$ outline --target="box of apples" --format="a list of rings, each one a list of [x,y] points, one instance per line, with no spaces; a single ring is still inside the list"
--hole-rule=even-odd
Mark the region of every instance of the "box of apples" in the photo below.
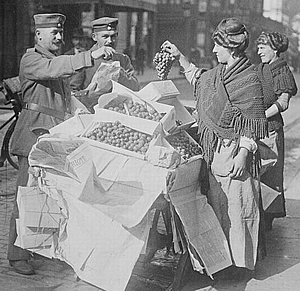
[[[94,107],[95,113],[99,109],[104,109],[127,115],[133,117],[148,120],[146,121],[157,123],[161,123],[165,131],[168,131],[176,125],[175,118],[175,110],[173,106],[168,105],[150,101],[149,102],[141,99],[134,92],[127,88],[122,85],[113,81],[113,92],[102,95],[98,100],[98,104]]]
[[[141,89],[137,94],[141,99],[148,102],[152,101],[153,102],[171,106],[174,107],[175,113],[175,125],[173,128],[166,130],[170,133],[174,133],[183,130],[185,130],[192,126],[196,121],[195,119],[184,106],[178,98],[180,94],[174,83],[170,80],[165,80],[161,81],[155,81],[151,82]]]
[[[93,146],[120,154],[145,160],[159,166],[170,167],[178,164],[178,158],[180,155],[181,163],[193,159],[194,156],[202,156],[202,150],[198,143],[184,130],[171,135],[166,135],[162,128],[161,124],[142,119],[140,119],[138,123],[136,118],[127,115],[104,109],[99,109],[95,112],[93,121],[89,125],[80,137],[86,139]]]
[[[181,158],[181,162],[185,162],[185,161],[193,159],[193,157],[198,157],[203,155],[203,153],[202,149],[198,143],[184,130],[182,130],[174,134],[166,136],[165,138],[169,145],[180,154]]]
[[[86,139],[93,146],[108,150],[117,153],[145,160],[148,151],[151,146],[159,141],[156,137],[162,133],[162,127],[160,123],[154,122],[150,122],[145,119],[140,119],[137,123],[137,118],[116,112],[100,108],[95,112],[93,120],[81,135],[82,138]]]

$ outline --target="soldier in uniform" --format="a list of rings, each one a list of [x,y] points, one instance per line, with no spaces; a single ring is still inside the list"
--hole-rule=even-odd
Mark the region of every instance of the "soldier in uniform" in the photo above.
[[[18,156],[19,168],[19,175],[17,181],[17,186],[26,186],[28,178],[28,155],[33,145],[37,141],[37,136],[34,132],[40,128],[47,130],[56,125],[62,122],[74,113],[75,108],[71,100],[70,88],[68,84],[68,77],[76,73],[76,71],[86,67],[92,67],[95,60],[103,55],[103,51],[99,49],[91,51],[82,52],[75,55],[65,55],[57,56],[57,52],[59,51],[62,44],[63,27],[66,17],[61,14],[38,14],[34,16],[36,39],[37,43],[34,48],[29,48],[22,58],[20,64],[19,78],[20,78],[23,102],[23,108],[16,125],[12,140],[12,153]],[[30,255],[28,251],[15,246],[14,245],[16,238],[16,219],[19,215],[17,203],[15,203],[11,218],[8,248],[8,259],[10,264],[16,272],[26,275],[34,274],[34,270],[28,262]],[[90,98],[88,94],[85,98]]]
[[[120,53],[115,50],[117,39],[118,33],[117,29],[118,23],[118,18],[107,17],[103,17],[92,21],[93,32],[92,33],[92,39],[97,43],[91,48],[91,52],[92,51],[99,49],[105,57],[99,59],[95,61],[95,66],[85,69],[85,83],[84,87],[87,88],[90,84],[96,72],[99,67],[103,62],[109,64],[115,61],[119,61],[120,65],[117,82],[134,91],[137,91],[141,88],[137,79],[134,75],[135,71],[130,59],[126,54]],[[107,93],[111,91],[112,87],[110,80],[108,80],[106,86],[101,89],[101,94]],[[84,90],[79,92],[75,92],[75,96],[79,98],[79,101],[86,94],[88,94],[88,90]],[[98,102],[95,100],[95,104]]]

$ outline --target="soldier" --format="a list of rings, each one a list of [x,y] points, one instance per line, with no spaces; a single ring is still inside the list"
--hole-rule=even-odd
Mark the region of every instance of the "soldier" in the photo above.
[[[34,133],[35,129],[42,128],[47,130],[60,123],[73,114],[76,109],[71,100],[70,89],[67,78],[76,73],[76,71],[86,67],[92,67],[94,61],[103,55],[103,51],[99,49],[91,51],[82,52],[75,55],[65,55],[57,56],[63,41],[63,26],[66,18],[63,14],[40,14],[34,15],[36,41],[38,41],[34,48],[29,48],[21,59],[19,76],[21,84],[23,103],[23,109],[18,119],[12,139],[12,153],[18,157],[19,167],[19,175],[17,181],[17,186],[26,186],[28,178],[28,167],[29,169],[28,156],[31,148],[37,139],[37,135]],[[26,275],[34,274],[34,270],[28,262],[30,255],[28,251],[15,246],[14,245],[16,238],[16,219],[19,215],[17,203],[15,203],[11,218],[8,248],[8,259],[10,264],[16,272]],[[85,98],[91,98],[88,94]]]
[[[117,39],[118,33],[117,29],[118,23],[118,18],[107,17],[103,17],[92,21],[93,32],[92,33],[92,39],[97,43],[91,48],[91,52],[98,49],[103,53],[103,57],[95,61],[94,66],[89,68],[85,70],[86,75],[85,78],[85,89],[89,86],[97,70],[101,64],[105,63],[109,65],[110,64],[115,61],[120,61],[120,67],[117,73],[118,77],[116,81],[128,88],[134,91],[138,91],[140,88],[139,82],[134,75],[135,71],[130,59],[127,55],[120,53],[115,50]],[[109,77],[104,85],[100,90],[102,94],[110,92],[112,88],[112,84]],[[87,94],[88,94],[89,90],[84,90],[76,93],[74,95],[80,99]],[[95,100],[95,104],[98,102]]]

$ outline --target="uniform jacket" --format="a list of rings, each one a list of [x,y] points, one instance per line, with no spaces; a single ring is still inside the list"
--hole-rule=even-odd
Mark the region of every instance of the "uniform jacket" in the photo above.
[[[118,82],[124,86],[134,91],[138,91],[140,88],[139,82],[138,81],[134,75],[135,71],[130,59],[127,55],[117,52],[112,56],[112,61],[118,61],[120,62],[120,66],[125,70],[125,75],[120,76]],[[93,77],[96,71],[101,64],[104,60],[102,58],[98,58],[100,59],[95,60],[95,65],[92,67],[85,70],[86,73],[84,87],[85,88],[90,84]],[[91,49],[91,51],[95,50],[97,49],[97,45],[95,44]]]
[[[34,48],[28,49],[21,59],[19,75],[21,86],[23,100],[25,104],[37,104],[54,110],[66,115],[74,113],[71,104],[71,91],[68,82],[68,78],[78,70],[84,67],[88,67],[93,65],[90,51],[71,56],[64,55],[56,56],[47,50],[37,44]],[[36,141],[36,137],[32,130],[38,128],[43,128],[48,129],[62,122],[64,120],[36,111],[23,109],[17,122],[12,139],[12,153],[18,155],[27,157],[30,151],[32,146]]]
[[[84,89],[85,71],[86,70],[82,69],[78,71],[73,75],[69,78],[70,84],[72,91],[76,91]],[[66,55],[75,55],[75,50],[76,49],[72,48],[70,50],[64,53]],[[79,50],[81,51],[85,51],[84,47]]]

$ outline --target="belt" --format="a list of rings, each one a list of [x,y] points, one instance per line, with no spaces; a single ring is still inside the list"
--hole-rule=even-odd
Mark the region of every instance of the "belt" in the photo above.
[[[65,120],[65,114],[64,112],[55,110],[38,104],[32,103],[23,103],[23,109],[25,109],[39,112],[53,117],[57,118],[61,120]]]

